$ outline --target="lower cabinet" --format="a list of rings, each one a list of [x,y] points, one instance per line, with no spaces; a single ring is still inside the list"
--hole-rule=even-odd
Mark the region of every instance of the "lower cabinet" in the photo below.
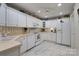
[[[39,34],[41,35],[40,36],[41,40],[48,40],[48,36],[47,33],[43,32]]]
[[[27,50],[29,49],[27,49],[28,45],[28,39],[25,37],[23,41],[20,43],[22,43],[21,50],[20,52],[23,53]]]
[[[35,35],[30,35],[28,38],[28,49],[29,49],[35,46]]]
[[[54,42],[56,42],[56,33],[49,33],[51,32],[47,33],[49,32],[43,32],[45,33],[40,33],[41,40],[46,40]]]
[[[25,37],[23,37],[17,40],[18,41],[21,43],[20,52],[20,53],[24,53],[27,49],[28,45],[28,39]]]
[[[49,33],[48,32],[48,37],[50,41],[56,42],[56,33],[51,33],[53,32]]]

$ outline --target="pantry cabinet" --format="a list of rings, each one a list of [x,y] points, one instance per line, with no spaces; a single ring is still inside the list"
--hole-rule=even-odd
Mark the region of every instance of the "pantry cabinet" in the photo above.
[[[70,38],[71,40],[70,35],[70,22],[69,18],[62,18],[62,19],[58,19],[57,22],[57,43],[59,43],[65,45],[70,45]],[[60,21],[62,20],[62,22]]]
[[[70,45],[70,38],[71,40],[70,35],[70,19],[69,18],[65,18],[61,20],[63,21],[62,25],[62,44],[69,45]]]
[[[6,20],[7,18],[6,22],[7,26],[13,26],[17,27],[18,23],[18,11],[12,8],[8,7],[7,7],[6,11],[7,10]]]
[[[57,27],[56,31],[57,29],[56,35],[57,33],[56,37],[57,35],[57,43],[60,43],[61,45],[62,41],[62,29],[60,21],[62,19],[58,19],[57,21],[57,25],[56,29]]]
[[[74,14],[73,12],[70,16],[70,24],[71,28],[70,26],[71,30],[71,47],[74,48],[75,46],[75,31],[74,20],[75,22],[74,18]]]

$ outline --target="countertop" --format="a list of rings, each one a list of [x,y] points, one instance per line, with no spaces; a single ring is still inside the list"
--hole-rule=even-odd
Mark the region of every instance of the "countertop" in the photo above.
[[[0,41],[0,52],[7,50],[11,48],[17,47],[21,45],[21,43],[17,41]]]

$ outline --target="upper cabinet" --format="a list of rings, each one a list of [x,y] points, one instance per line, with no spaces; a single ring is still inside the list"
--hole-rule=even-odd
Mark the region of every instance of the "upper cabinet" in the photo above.
[[[21,12],[19,12],[18,15],[18,27],[26,27],[26,22],[27,18],[26,20],[26,14],[25,14]]]
[[[7,8],[7,15],[5,16],[7,16],[6,20],[7,18],[6,22],[7,26],[17,26],[18,24],[18,11],[12,8],[8,7]]]
[[[43,28],[43,24],[42,20],[38,19],[37,20],[38,26],[36,27],[41,28]]]
[[[39,19],[35,17],[29,15],[21,12],[13,8],[6,6],[6,4],[1,4],[0,7],[0,26],[5,26],[18,27],[24,27],[37,28],[42,28],[43,26],[43,22]]]
[[[27,16],[27,27],[34,27],[34,18],[32,16],[28,15]]]
[[[10,7],[7,7],[7,24],[6,22],[7,26],[9,26],[22,27],[26,27],[26,14],[23,13],[17,10]]]
[[[6,17],[5,19],[6,11],[6,5],[5,4],[1,4],[0,7],[0,26],[5,26],[5,21]]]
[[[50,21],[45,21],[46,24],[45,25],[46,28],[55,28],[57,24],[57,20],[48,20]]]
[[[42,27],[42,21],[39,19],[29,15],[27,15],[27,27],[40,28]]]

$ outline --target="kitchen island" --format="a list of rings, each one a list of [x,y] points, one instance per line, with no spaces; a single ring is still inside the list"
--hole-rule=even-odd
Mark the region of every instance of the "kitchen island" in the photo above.
[[[0,41],[0,56],[19,56],[20,54],[20,49],[21,43],[17,41],[13,41],[9,40],[11,41]]]

